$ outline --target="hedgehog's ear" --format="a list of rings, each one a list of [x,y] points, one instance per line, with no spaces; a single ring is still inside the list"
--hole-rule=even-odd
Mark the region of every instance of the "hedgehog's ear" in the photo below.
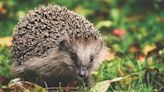
[[[59,45],[59,49],[65,51],[69,50],[70,45],[69,44],[67,40],[64,40],[60,42]]]

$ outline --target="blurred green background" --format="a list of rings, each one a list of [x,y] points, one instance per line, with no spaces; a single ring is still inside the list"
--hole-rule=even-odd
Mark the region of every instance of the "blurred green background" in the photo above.
[[[164,84],[164,69],[163,65],[164,61],[164,1],[162,0],[0,0],[0,61],[0,76],[4,76],[10,78],[14,78],[13,74],[11,73],[10,68],[12,63],[10,49],[10,44],[11,37],[14,27],[17,23],[19,19],[25,15],[29,10],[33,9],[38,6],[43,4],[47,5],[48,4],[55,4],[67,7],[69,9],[73,10],[78,13],[84,16],[95,25],[95,26],[102,34],[107,47],[110,48],[110,52],[114,57],[105,61],[98,70],[93,74],[96,82],[106,80],[110,80],[119,77],[129,75],[133,73],[138,73],[138,75],[132,76],[124,80],[119,81],[112,84],[108,89],[108,91],[124,91],[148,92],[157,90],[159,91],[164,90],[163,86]],[[156,77],[151,78],[152,75]],[[109,54],[107,57],[111,57]],[[148,75],[150,78],[147,78]],[[6,45],[3,43],[7,43]]]

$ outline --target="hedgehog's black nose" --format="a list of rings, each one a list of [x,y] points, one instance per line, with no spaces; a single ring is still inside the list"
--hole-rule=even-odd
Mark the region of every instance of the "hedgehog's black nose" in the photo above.
[[[81,67],[79,74],[80,77],[84,78],[88,76],[88,74],[87,67]]]
[[[83,78],[84,77],[86,77],[86,72],[84,71],[80,71],[80,72],[79,76]]]

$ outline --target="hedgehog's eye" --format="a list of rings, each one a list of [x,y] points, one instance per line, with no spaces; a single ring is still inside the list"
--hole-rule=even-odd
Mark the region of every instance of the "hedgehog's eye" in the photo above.
[[[76,53],[71,53],[71,59],[75,61],[77,61],[78,58]]]
[[[94,59],[94,56],[92,54],[90,57],[90,63],[92,63]]]

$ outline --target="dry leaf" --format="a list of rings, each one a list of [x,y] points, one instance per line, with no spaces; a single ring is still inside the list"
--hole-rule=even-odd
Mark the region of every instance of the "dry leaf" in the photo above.
[[[14,83],[9,85],[9,87],[4,88],[0,89],[0,92],[47,92],[47,90],[36,84],[25,81],[18,81],[20,82],[16,82]]]
[[[0,37],[0,46],[6,46],[4,45],[11,46],[11,43],[12,37]]]
[[[124,77],[118,77],[111,80],[107,80],[96,83],[95,86],[94,86],[89,90],[92,92],[107,92],[108,88],[109,87],[111,83],[115,82],[120,81],[129,77],[133,75],[140,74],[138,73],[133,73]]]
[[[148,45],[144,47],[143,52],[146,56],[148,52],[156,48],[156,46],[154,45]]]
[[[91,92],[107,92],[107,90],[110,85],[110,84],[109,80],[105,80],[107,81],[98,82],[95,86],[90,89]]]

